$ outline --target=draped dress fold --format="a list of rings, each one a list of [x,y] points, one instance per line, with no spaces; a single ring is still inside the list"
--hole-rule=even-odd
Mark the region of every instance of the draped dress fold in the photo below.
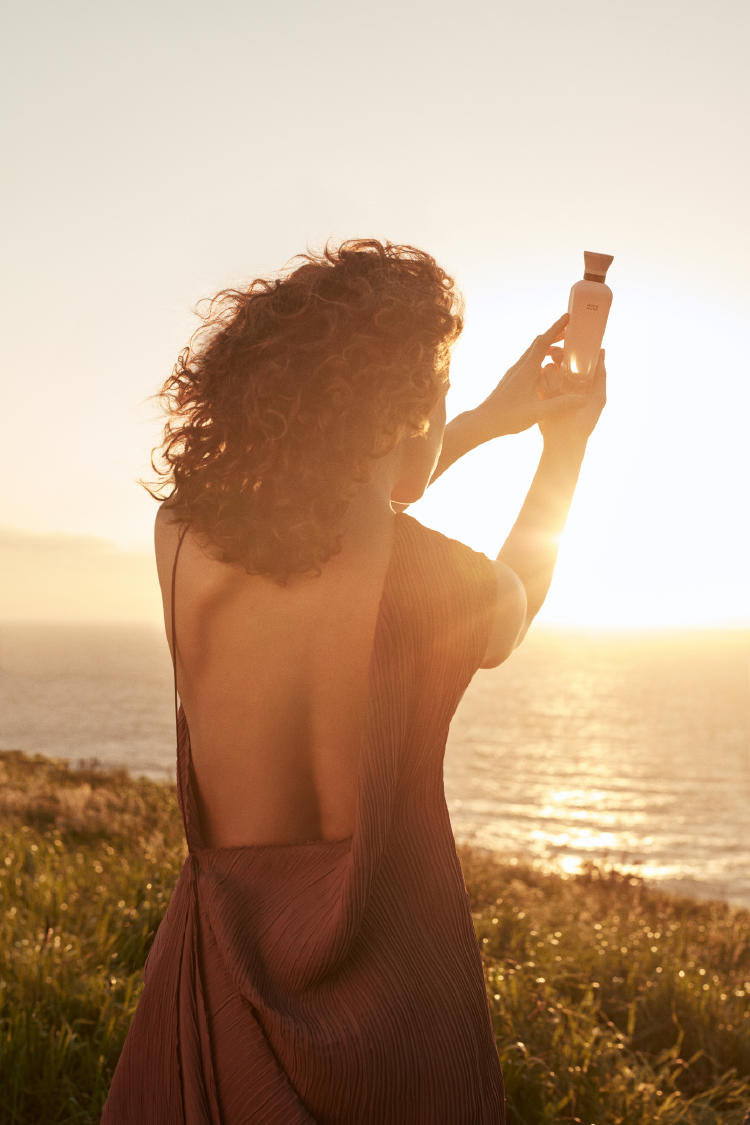
[[[114,1073],[100,1125],[497,1125],[505,1121],[503,1078],[494,1038],[480,953],[444,794],[443,761],[450,720],[485,652],[497,595],[495,571],[486,555],[423,525],[403,511],[395,517],[391,552],[378,607],[359,760],[354,831],[344,840],[209,848],[202,838],[187,720],[175,686],[177,793],[189,852],[145,962],[142,991]],[[172,570],[172,650],[175,654],[175,575],[181,537]]]

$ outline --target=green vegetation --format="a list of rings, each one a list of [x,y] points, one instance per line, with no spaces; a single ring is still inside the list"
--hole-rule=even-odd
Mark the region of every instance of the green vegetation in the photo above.
[[[584,875],[566,878],[494,859],[461,844],[458,849],[473,908],[512,1125],[580,1122],[584,1125],[739,1125],[750,1100],[750,912],[661,894],[632,877],[592,868]],[[142,986],[141,969],[187,853],[173,787],[88,766],[79,770],[40,755],[0,752],[0,861],[2,905],[0,948],[0,1117],[1,1123],[96,1123]]]
[[[505,1078],[509,1122],[519,1125],[578,1122],[584,1125],[668,1125],[738,1125],[750,1103],[750,913],[719,902],[700,902],[650,889],[641,879],[591,866],[584,874],[566,878],[495,860],[470,849],[458,847],[483,960],[496,1040]]]

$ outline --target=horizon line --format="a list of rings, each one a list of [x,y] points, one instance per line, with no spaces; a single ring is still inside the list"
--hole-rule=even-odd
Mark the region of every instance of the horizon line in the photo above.
[[[699,620],[688,622],[663,621],[659,622],[629,621],[609,621],[605,622],[544,620],[532,622],[530,629],[570,630],[581,631],[729,631],[750,631],[750,618],[733,621],[722,620],[714,621]],[[76,618],[58,617],[54,618],[18,617],[0,618],[0,628],[7,625],[51,626],[89,626],[106,627],[123,626],[155,628],[161,630],[164,626],[163,620],[156,617],[152,620],[143,618],[134,619],[125,617],[103,618]]]

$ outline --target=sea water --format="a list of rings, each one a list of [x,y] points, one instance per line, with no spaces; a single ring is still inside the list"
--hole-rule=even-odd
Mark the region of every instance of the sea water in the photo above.
[[[504,665],[476,673],[453,720],[445,758],[445,790],[456,839],[572,873],[591,861],[641,873],[648,881],[701,897],[717,897],[750,908],[750,630],[574,631],[538,626]],[[0,747],[78,760],[96,758],[105,766],[125,766],[132,774],[175,782],[175,741],[172,666],[162,626],[0,623]]]

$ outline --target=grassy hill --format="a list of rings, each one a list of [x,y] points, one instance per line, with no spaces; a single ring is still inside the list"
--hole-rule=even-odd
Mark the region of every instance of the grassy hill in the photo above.
[[[509,1122],[515,1125],[578,1122],[587,1125],[739,1125],[750,1102],[750,914],[717,902],[699,902],[654,891],[637,878],[592,867],[579,876],[555,876],[458,845],[485,971],[490,1009],[506,1083]],[[142,986],[141,969],[187,853],[174,788],[84,763],[81,769],[44,756],[0,751],[0,1103],[0,1123],[96,1123]]]

